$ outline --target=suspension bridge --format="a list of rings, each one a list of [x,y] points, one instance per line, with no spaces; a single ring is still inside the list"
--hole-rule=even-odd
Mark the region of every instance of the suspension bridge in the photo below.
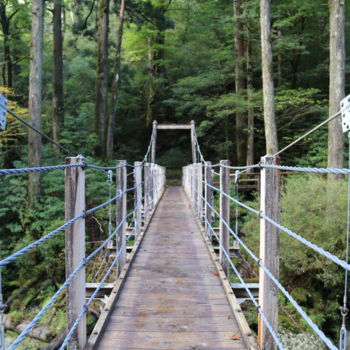
[[[18,348],[35,330],[43,317],[55,304],[60,296],[66,293],[67,316],[67,329],[59,345],[59,349],[237,349],[285,349],[278,334],[278,297],[281,293],[293,306],[313,332],[323,341],[325,348],[345,350],[347,346],[346,318],[347,314],[347,274],[350,269],[348,258],[349,224],[347,230],[346,259],[342,259],[281,224],[279,218],[279,185],[281,171],[321,174],[350,175],[350,169],[313,168],[279,165],[278,154],[264,156],[259,163],[241,167],[231,166],[227,159],[214,164],[204,159],[199,146],[194,123],[179,125],[173,124],[161,125],[154,121],[150,144],[143,160],[129,165],[126,160],[119,160],[115,166],[105,167],[87,163],[82,156],[66,158],[65,164],[34,168],[0,169],[0,176],[65,170],[65,224],[0,261],[0,272],[12,263],[40,246],[60,232],[65,231],[66,279],[47,303],[11,344],[6,344],[2,287],[0,278],[0,306],[1,350]],[[315,323],[279,281],[279,234],[288,235],[307,247],[315,254],[326,258],[345,270],[344,302],[341,311],[343,317],[339,343],[335,344]],[[164,129],[190,130],[193,164],[183,167],[182,186],[166,187],[166,169],[156,163],[156,150],[157,132]],[[260,256],[256,255],[239,234],[238,222],[231,226],[231,202],[237,212],[241,208],[255,215],[260,221]],[[93,208],[86,209],[85,186],[85,174],[89,170],[106,172],[110,186],[109,200]],[[86,256],[85,217],[103,208],[108,208],[108,237]],[[237,195],[231,196],[230,187],[238,188],[242,174],[253,169],[259,171],[260,210],[255,209],[240,200]],[[245,281],[232,258],[241,256],[240,250],[259,266],[259,283],[253,285]],[[105,254],[102,279],[92,282],[86,282],[86,267],[101,253]],[[241,303],[249,299],[256,308],[259,318],[258,335],[253,333],[241,309]],[[86,316],[90,305],[97,299],[102,303],[101,314],[91,333],[87,335]],[[230,283],[232,275],[241,283]],[[111,210],[115,210],[115,221]],[[219,206],[214,199],[216,194]]]

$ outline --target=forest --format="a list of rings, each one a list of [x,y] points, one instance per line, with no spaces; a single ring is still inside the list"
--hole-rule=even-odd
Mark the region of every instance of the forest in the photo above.
[[[348,90],[350,35],[350,3],[341,0],[259,0],[0,0],[0,92],[8,98],[9,109],[49,137],[51,142],[8,113],[6,130],[0,130],[0,166],[5,169],[61,164],[71,155],[83,155],[87,162],[106,166],[115,164],[116,159],[125,159],[130,163],[141,161],[148,148],[153,122],[187,124],[194,120],[201,150],[205,159],[214,163],[226,158],[234,165],[256,164],[264,154],[273,154],[339,111],[339,105]],[[37,173],[1,177],[0,236],[0,259],[5,258],[64,223],[64,177],[55,171],[41,175]],[[294,175],[284,177],[281,193],[281,221],[341,258],[346,258],[347,178],[340,176]],[[310,254],[310,250],[288,239],[281,239],[281,279],[295,298],[323,331],[337,343],[342,318],[339,310],[343,302],[344,273],[342,269]],[[16,337],[16,326],[32,318],[64,282],[64,232],[11,265],[1,269],[4,311],[14,326],[5,333],[8,340]],[[312,167],[347,168],[349,155],[347,135],[343,135],[338,117],[280,155],[282,164]],[[156,162],[166,167],[170,178],[180,177],[181,167],[191,163],[190,134],[164,130],[158,137]],[[282,334],[294,339],[301,334],[309,338],[310,329],[281,295],[279,320]],[[108,199],[109,186],[105,172],[90,171],[87,175],[87,204],[92,207]],[[58,338],[65,328],[65,301],[63,296],[39,324]],[[240,235],[258,249],[258,221],[242,209],[239,214]],[[87,241],[97,241],[107,235],[106,207],[88,222]],[[19,349],[50,349],[50,343],[28,338]],[[256,310],[249,304],[244,311],[254,331],[257,327]],[[254,207],[258,207],[258,192],[238,193]],[[254,282],[257,270],[236,261],[246,276]],[[292,345],[288,349],[322,349],[322,344]],[[88,320],[91,331],[98,310],[91,308]],[[97,259],[89,274],[94,276],[100,263]],[[101,230],[95,231],[96,221]]]

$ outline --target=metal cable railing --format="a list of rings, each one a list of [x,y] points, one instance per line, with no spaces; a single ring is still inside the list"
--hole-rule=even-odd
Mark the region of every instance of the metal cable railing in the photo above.
[[[300,242],[348,271],[350,270],[350,266],[347,262],[328,252],[321,248],[280,224],[263,213],[243,203],[237,199],[224,192],[222,189],[215,186],[202,179],[203,175],[202,171],[207,165],[201,166],[201,164],[193,164],[183,168],[183,185],[195,211],[204,226],[215,236],[219,243],[221,249],[231,267],[241,282],[256,307],[256,301],[248,291],[249,289],[230,258],[220,239],[213,228],[211,223],[203,212],[203,208],[215,214],[220,221],[227,229],[234,239],[238,241],[239,243],[249,255],[272,281],[276,286],[295,308],[306,322],[325,344],[328,348],[334,350],[338,349],[333,343],[305,312],[302,308],[285,288],[280,283],[263,262],[254,254],[234,231],[225,219],[203,195],[203,189],[209,188],[217,193],[258,216],[296,239]],[[340,170],[342,174],[350,174],[349,169],[323,169],[318,169],[324,173],[339,173]],[[284,348],[278,339],[276,334],[267,323],[266,325],[280,350]],[[273,169],[286,170],[287,167],[262,164],[258,167],[262,169],[267,168]],[[237,167],[226,166],[222,164],[213,165],[228,169],[236,169]],[[300,171],[300,167],[288,167],[288,171],[291,168],[296,171]],[[198,183],[202,184],[202,189],[198,190]],[[311,172],[317,173],[319,171],[312,171],[316,168],[312,168]],[[198,176],[198,168],[201,173]],[[257,310],[260,311],[259,305]]]
[[[91,303],[117,263],[124,264],[122,257],[126,254],[126,243],[146,228],[142,224],[142,219],[146,226],[165,188],[165,168],[156,164],[146,163],[148,151],[143,162],[137,162],[133,165],[121,160],[116,166],[100,166],[84,162],[81,156],[75,158],[76,163],[60,165],[30,168],[8,169],[0,169],[0,175],[10,175],[49,171],[61,169],[85,169],[90,168],[104,171],[108,171],[109,193],[109,200],[93,208],[86,210],[82,210],[80,214],[75,216],[56,229],[4,259],[0,261],[0,349],[5,350],[3,307],[3,302],[1,272],[2,268],[21,257],[33,249],[39,246],[65,229],[75,230],[73,224],[87,215],[109,205],[108,214],[109,221],[107,239],[101,242],[102,244],[70,271],[67,278],[46,304],[9,347],[8,350],[13,350],[24,340],[44,315],[54,304],[66,288],[70,286],[79,272],[83,270],[88,263],[111,242],[116,235],[125,235],[125,239],[117,252],[115,258],[93,294],[83,308],[71,328],[61,348],[65,347],[70,341]],[[125,213],[117,221],[117,226],[112,233],[112,219],[111,204],[116,201],[122,203],[126,198],[127,194],[134,191],[134,208],[129,213]],[[112,198],[111,194],[113,178],[112,170],[116,170],[120,184],[117,180],[117,195]],[[126,224],[131,217],[135,225],[131,233],[126,237]],[[135,186],[127,188],[125,179],[129,178],[134,175]],[[126,174],[126,167],[133,167],[133,172]],[[84,189],[81,194],[85,201]],[[141,208],[146,209],[142,215]],[[81,191],[82,189],[77,187],[76,191]],[[119,211],[124,207],[119,205]],[[75,200],[79,200],[77,193]]]

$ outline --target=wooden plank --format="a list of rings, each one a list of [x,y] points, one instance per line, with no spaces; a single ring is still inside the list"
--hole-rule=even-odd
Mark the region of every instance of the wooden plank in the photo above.
[[[214,329],[219,329],[224,332],[230,332],[232,329],[232,320],[226,316],[222,317],[222,316],[214,318],[210,317],[195,318],[191,317],[175,318],[169,317],[165,319],[161,318],[151,318],[148,316],[128,317],[120,316],[113,316],[110,320],[105,332],[108,337],[108,332],[119,331],[127,331],[131,329],[134,331],[140,329],[145,332],[184,332],[188,333],[199,332],[208,332]]]
[[[220,343],[220,347],[219,348],[217,343],[213,344],[207,344],[201,345],[201,347],[196,349],[207,350],[213,350],[213,345],[214,347],[215,345],[215,350],[232,350],[232,347],[230,342],[225,342],[227,343]],[[154,347],[151,348],[147,347],[139,347],[143,345],[140,345],[137,347],[132,346],[124,347],[124,350],[154,350]],[[172,344],[170,349],[173,350],[179,349],[180,350],[193,350],[193,347],[186,347],[180,346],[182,347],[176,347],[176,344]],[[113,345],[105,345],[101,346],[101,350],[116,350],[116,349],[115,345],[111,344]],[[159,345],[158,344],[157,349],[158,350],[169,350],[169,346],[167,345],[159,347]]]
[[[190,333],[182,332],[144,332],[132,331],[128,332],[130,335],[127,339],[124,332],[113,331],[101,343],[101,348],[110,345],[114,345],[115,349],[127,349],[132,346],[137,346],[142,349],[146,348],[159,349],[163,348],[168,349],[209,349],[213,350],[223,346],[230,349],[246,349],[246,348],[239,334],[234,332],[222,332],[218,331],[208,332],[194,332]]]
[[[170,317],[174,318],[178,317],[180,318],[184,317],[189,318],[187,317],[199,318],[211,316],[212,317],[232,317],[232,313],[228,310],[226,305],[200,305],[195,308],[194,307],[190,309],[182,305],[164,305],[160,308],[156,309],[152,306],[148,305],[144,305],[137,309],[133,309],[127,306],[123,306],[118,304],[115,309],[117,315],[127,317],[151,316],[154,318],[166,318]],[[115,316],[111,316],[112,319]]]
[[[169,278],[168,276],[161,277],[156,279],[157,280],[149,280],[145,281],[143,277],[144,276],[140,277],[137,275],[132,276],[131,272],[128,276],[128,279],[129,283],[139,283],[143,282],[147,284],[147,283],[151,283],[157,285],[170,285],[168,286],[175,285],[196,285],[200,287],[210,286],[219,284],[220,286],[220,283],[217,278],[212,277],[214,278],[203,280],[198,280],[198,278],[179,278],[173,277]]]

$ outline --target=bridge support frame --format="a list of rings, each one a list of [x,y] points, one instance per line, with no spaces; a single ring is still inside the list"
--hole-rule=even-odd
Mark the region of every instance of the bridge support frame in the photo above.
[[[221,216],[220,223],[220,252],[219,256],[220,262],[227,277],[229,280],[229,262],[224,252],[225,250],[229,255],[229,231],[227,225],[231,225],[230,224],[230,203],[229,199],[222,193],[230,194],[230,184],[229,169],[224,166],[229,166],[230,162],[229,160],[221,160],[220,163],[222,165],[220,168],[220,212]],[[227,226],[223,223],[226,222]]]
[[[153,128],[151,144],[151,163],[155,163],[156,151],[157,134],[157,130],[190,130],[191,136],[192,163],[194,164],[197,163],[197,155],[196,140],[195,123],[193,120],[188,124],[159,124],[155,119],[152,124]]]
[[[260,257],[261,261],[277,280],[279,277],[279,248],[280,244],[279,237],[279,230],[273,225],[263,218],[260,218]],[[279,175],[278,170],[269,168],[262,168],[261,173],[260,211],[274,221],[279,222]],[[259,273],[259,300],[261,308],[276,333],[278,332],[278,290],[273,282],[260,266]],[[261,350],[276,350],[277,346],[272,336],[259,314],[258,331],[258,342]],[[277,158],[268,155],[261,158],[261,164],[277,164]]]
[[[67,222],[77,216],[82,214],[85,210],[85,176],[84,171],[81,167],[65,168],[65,221]],[[65,229],[66,263],[66,278],[68,278],[73,272],[85,259],[85,218],[82,217]],[[83,267],[73,279],[67,288],[67,324],[68,330],[72,327],[75,321],[84,307],[86,296],[85,284],[86,280],[85,275],[85,267]],[[86,341],[86,317],[85,313],[78,326],[76,331],[68,345],[68,350],[81,350],[85,347]],[[66,158],[66,164],[81,164],[85,159],[81,156]]]

